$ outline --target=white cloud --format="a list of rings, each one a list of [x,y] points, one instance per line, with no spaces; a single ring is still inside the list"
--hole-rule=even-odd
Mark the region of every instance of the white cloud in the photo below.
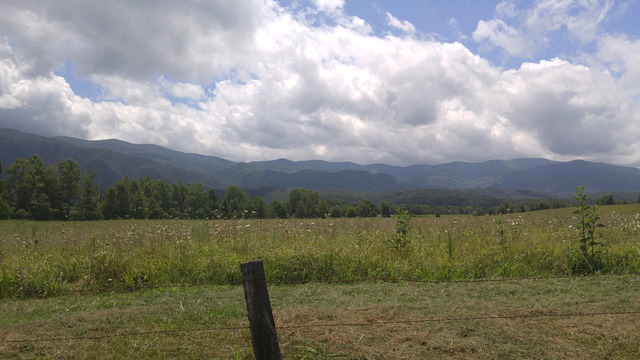
[[[622,35],[617,36],[603,36],[599,43],[599,48],[596,57],[607,65],[609,69],[620,76],[619,84],[625,88],[625,90],[635,94],[635,96],[640,100],[640,89],[637,84],[640,83],[640,40],[634,40]]]
[[[38,2],[12,3],[0,24],[7,37],[0,44],[0,125],[45,134],[61,134],[90,138],[116,138],[139,143],[155,143],[176,149],[209,154],[242,161],[285,158],[404,164],[540,156],[559,159],[570,157],[625,163],[637,162],[640,154],[636,140],[640,134],[638,94],[640,42],[620,36],[598,37],[599,50],[587,66],[560,59],[532,61],[512,70],[498,69],[460,43],[446,43],[407,36],[376,36],[364,20],[342,13],[343,2],[317,2],[315,6],[332,12],[330,21],[316,11],[296,13],[271,1],[245,1],[240,5],[223,0],[175,6],[173,2],[130,2],[49,4]],[[512,26],[508,20],[517,15],[514,8],[506,2],[499,11],[504,17],[479,24],[474,37],[524,56],[533,46],[523,29]],[[79,75],[100,85],[103,93],[94,100],[78,97],[64,78],[53,74],[66,61],[74,63]],[[413,32],[415,28],[389,14],[388,19],[405,32]],[[542,19],[547,12],[541,11],[531,18]],[[5,21],[11,16],[26,22]]]
[[[472,35],[474,40],[478,42],[487,42],[493,46],[499,47],[505,50],[510,56],[529,57],[535,52],[535,45],[530,40],[530,38],[517,29],[500,19],[493,19],[488,21],[479,21],[476,29]]]
[[[499,3],[496,7],[496,18],[487,21],[480,20],[473,34],[474,40],[483,44],[503,49],[510,56],[529,58],[546,48],[554,38],[565,38],[558,33],[565,33],[567,37],[583,43],[590,43],[597,40],[601,25],[613,6],[613,0],[600,1],[596,0],[536,0],[529,9],[519,9],[513,0],[506,0]]]
[[[192,100],[197,100],[201,99],[205,96],[204,89],[200,85],[191,83],[173,82],[168,81],[162,76],[158,81],[162,87],[167,93],[176,98],[180,98]]]
[[[312,0],[314,4],[318,10],[331,13],[341,9],[344,7],[344,0]]]
[[[525,22],[528,31],[533,32],[538,32],[544,35],[549,34],[564,28],[572,36],[584,42],[589,42],[595,40],[599,26],[613,5],[613,0],[607,0],[603,1],[595,0],[542,0],[537,3],[535,7],[529,10]]]
[[[413,35],[416,33],[416,29],[414,25],[408,21],[402,21],[397,18],[390,13],[388,11],[386,14],[388,24],[392,27],[400,30],[404,32],[409,35]]]

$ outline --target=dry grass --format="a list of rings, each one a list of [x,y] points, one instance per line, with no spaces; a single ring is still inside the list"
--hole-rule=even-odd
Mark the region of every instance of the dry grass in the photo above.
[[[309,285],[287,289],[275,288],[273,298],[284,296],[295,299],[300,291],[309,295],[309,288],[323,290],[320,297],[305,298],[307,302],[299,306],[284,304],[274,306],[278,324],[285,328],[279,331],[286,347],[301,341],[311,348],[322,349],[325,358],[335,357],[353,359],[535,359],[636,358],[640,350],[640,335],[636,331],[640,323],[640,315],[610,315],[579,317],[542,317],[503,319],[463,320],[468,317],[561,314],[576,312],[633,311],[640,310],[635,299],[640,293],[638,277],[543,280],[507,283],[440,284],[432,285],[400,284],[362,284],[346,286]],[[410,321],[406,323],[364,326],[349,326],[296,328],[291,326],[306,324],[373,324],[386,321]],[[445,321],[418,321],[426,319],[460,319]]]
[[[490,319],[464,319],[481,316],[499,316],[639,311],[640,281],[637,275],[565,279],[555,279],[481,283],[378,283],[271,285],[269,289],[283,353],[289,359],[337,358],[356,359],[580,359],[589,358],[634,359],[640,351],[640,314]],[[7,315],[0,322],[0,340],[41,339],[75,337],[96,337],[135,332],[155,332],[150,334],[97,339],[84,339],[47,342],[0,343],[0,358],[175,358],[188,359],[211,358],[252,358],[248,329],[232,330],[211,330],[232,327],[246,328],[247,324],[241,287],[204,287],[184,289],[162,289],[130,293],[62,296],[44,299],[0,300],[0,312]],[[206,331],[157,333],[178,329],[210,329]],[[434,319],[450,319],[441,321],[418,321]]]

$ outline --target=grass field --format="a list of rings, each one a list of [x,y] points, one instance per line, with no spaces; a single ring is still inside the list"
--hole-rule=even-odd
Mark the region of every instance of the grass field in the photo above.
[[[252,357],[241,286],[217,285],[187,288],[182,285],[240,282],[239,263],[263,258],[269,281],[360,279],[367,278],[438,280],[477,279],[572,275],[579,255],[576,220],[569,209],[484,217],[454,216],[412,218],[411,243],[405,250],[392,249],[388,241],[394,234],[395,219],[357,219],[214,221],[111,221],[74,223],[4,221],[0,227],[0,358],[248,358]],[[269,286],[283,352],[286,358],[476,358],[480,359],[533,358],[638,358],[640,318],[637,314],[557,317],[537,316],[576,313],[640,311],[638,302],[640,263],[640,206],[633,205],[601,207],[603,243],[598,267],[603,274],[595,277],[476,283],[430,283],[363,281],[341,285],[317,283]],[[98,339],[47,341],[5,342],[11,340],[92,337],[144,332],[152,333]],[[412,320],[527,315],[536,317],[414,322],[402,322]],[[308,324],[361,324],[357,326],[308,327]],[[123,290],[144,287],[177,286],[128,292]],[[361,326],[381,321],[402,321],[394,324]],[[209,329],[205,331],[167,332],[178,329]]]

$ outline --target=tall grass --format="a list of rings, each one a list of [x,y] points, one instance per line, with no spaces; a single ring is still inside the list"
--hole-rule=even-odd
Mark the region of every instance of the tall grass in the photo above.
[[[579,236],[575,227],[576,220],[570,208],[550,211],[494,216],[464,216],[416,217],[411,219],[410,243],[402,250],[389,246],[388,238],[394,234],[395,219],[233,220],[198,221],[194,220],[55,222],[0,221],[0,296],[46,296],[62,289],[132,289],[145,286],[179,285],[240,282],[239,262],[263,258],[268,279],[288,281],[372,278],[400,278],[432,280],[562,275],[571,274],[579,252]],[[640,272],[640,205],[601,207],[603,227],[602,272]]]

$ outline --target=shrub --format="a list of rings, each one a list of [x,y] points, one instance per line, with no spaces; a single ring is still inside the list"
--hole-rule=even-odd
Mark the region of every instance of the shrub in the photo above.
[[[397,250],[403,250],[407,248],[411,241],[409,234],[411,227],[411,216],[408,211],[404,210],[405,211],[398,211],[393,235],[388,239],[390,246]]]
[[[584,195],[584,186],[578,186],[574,197],[578,203],[578,208],[573,213],[578,215],[578,222],[575,226],[579,234],[579,240],[580,258],[573,262],[572,266],[574,271],[583,272],[595,272],[601,269],[601,255],[598,247],[604,244],[598,240],[602,238],[601,234],[597,229],[605,226],[599,223],[598,204],[588,205],[586,199],[588,195]]]

